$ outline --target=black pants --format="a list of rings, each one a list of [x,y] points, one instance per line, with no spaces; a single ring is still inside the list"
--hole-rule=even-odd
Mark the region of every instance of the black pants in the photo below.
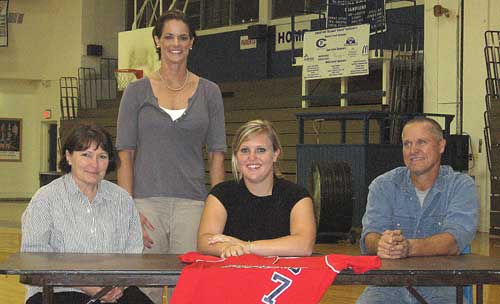
[[[154,304],[139,288],[132,286],[125,289],[121,298],[116,302],[119,304]],[[84,293],[76,292],[56,292],[53,297],[54,301],[54,304],[83,304],[88,302],[92,298]],[[26,304],[42,304],[42,293],[37,293],[30,297],[26,302]],[[94,302],[97,304],[102,303],[99,301]]]

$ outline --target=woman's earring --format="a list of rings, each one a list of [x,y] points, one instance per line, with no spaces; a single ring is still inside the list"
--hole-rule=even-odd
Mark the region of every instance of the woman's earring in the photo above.
[[[194,48],[190,47],[189,49],[192,50]]]

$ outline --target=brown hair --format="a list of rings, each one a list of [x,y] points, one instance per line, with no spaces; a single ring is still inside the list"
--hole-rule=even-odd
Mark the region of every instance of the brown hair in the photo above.
[[[97,148],[101,147],[101,148],[108,153],[109,161],[107,173],[115,170],[117,161],[116,154],[112,141],[111,135],[103,127],[93,124],[87,125],[79,125],[73,129],[65,141],[61,153],[61,158],[59,163],[59,167],[63,172],[67,173],[71,172],[71,167],[66,158],[66,151],[72,153],[75,151],[82,151],[88,149],[91,145],[95,143]]]
[[[189,35],[191,39],[196,38],[196,33],[194,28],[189,21],[186,15],[181,11],[177,9],[173,9],[163,13],[157,20],[153,28],[152,33],[153,41],[156,47],[156,43],[155,38],[156,37],[160,38],[162,34],[163,28],[165,23],[171,20],[176,20],[181,21],[186,24],[189,30]],[[159,59],[161,59],[161,52],[159,48],[156,48],[156,50]]]

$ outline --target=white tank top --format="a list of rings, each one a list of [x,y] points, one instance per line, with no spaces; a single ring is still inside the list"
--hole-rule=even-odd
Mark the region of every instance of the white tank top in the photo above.
[[[164,110],[171,118],[174,122],[176,120],[183,115],[186,110],[186,108],[173,110],[165,108],[160,106],[160,108]]]

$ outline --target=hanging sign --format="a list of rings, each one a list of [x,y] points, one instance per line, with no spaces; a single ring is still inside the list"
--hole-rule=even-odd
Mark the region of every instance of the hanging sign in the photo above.
[[[336,28],[364,24],[370,24],[370,33],[372,34],[377,32],[386,31],[385,0],[328,0],[327,16],[328,24],[327,28]]]
[[[364,75],[369,74],[368,56],[369,50],[369,24],[310,32],[306,33],[304,39],[303,75],[306,80]]]
[[[8,7],[9,1],[7,0],[0,0],[0,47],[4,47],[8,46]]]
[[[251,49],[253,49],[257,47],[257,40],[255,39],[249,39],[248,36],[240,36],[240,50]]]

